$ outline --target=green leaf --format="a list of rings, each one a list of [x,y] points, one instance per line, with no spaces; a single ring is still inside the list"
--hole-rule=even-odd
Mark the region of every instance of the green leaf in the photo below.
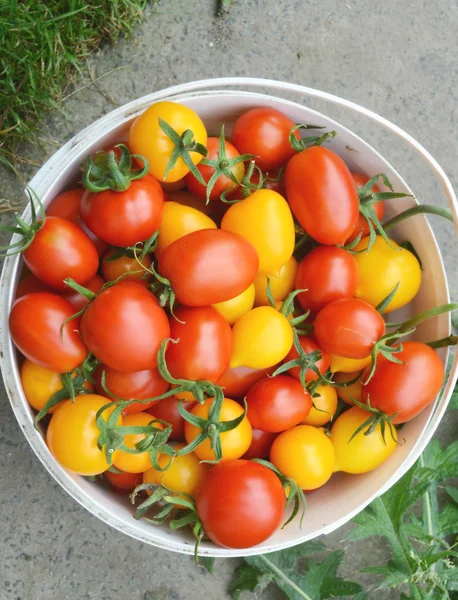
[[[458,505],[450,503],[448,503],[439,515],[438,520],[438,535],[445,537],[449,535],[456,534],[458,531]]]
[[[264,576],[262,571],[253,566],[248,564],[245,564],[236,569],[235,576],[229,587],[229,592],[234,600],[238,600],[238,599],[243,591],[249,591],[254,592],[258,585],[260,580]]]
[[[199,557],[199,565],[206,569],[212,576],[214,574],[215,562],[215,558],[213,557],[208,557],[202,556],[204,557]]]
[[[393,566],[387,565],[388,566],[370,567],[362,569],[362,572],[368,573],[372,573],[380,575],[384,577],[383,581],[379,584],[379,589],[385,589],[396,588],[406,583],[408,578],[404,572],[400,571]]]
[[[450,497],[451,498],[455,501],[454,502],[458,504],[458,489],[454,487],[448,486],[447,487],[446,485],[445,490]]]
[[[344,580],[340,578],[335,578],[324,581],[320,591],[321,593],[321,598],[344,597],[353,596],[363,591],[361,585],[357,583],[349,581]]]

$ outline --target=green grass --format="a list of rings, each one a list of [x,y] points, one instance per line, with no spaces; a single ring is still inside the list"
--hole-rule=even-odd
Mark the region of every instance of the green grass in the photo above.
[[[40,144],[35,130],[39,119],[51,108],[62,110],[59,102],[66,88],[92,51],[104,40],[114,42],[120,33],[129,33],[141,17],[148,0],[0,0],[0,162],[12,168],[24,161],[18,150],[24,143]]]

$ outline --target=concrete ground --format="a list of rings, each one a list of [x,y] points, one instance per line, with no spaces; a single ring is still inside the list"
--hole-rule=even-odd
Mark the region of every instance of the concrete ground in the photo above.
[[[163,0],[147,13],[147,18],[129,41],[122,40],[115,48],[105,47],[89,62],[95,77],[107,76],[73,95],[64,104],[65,116],[54,112],[42,125],[42,136],[50,141],[50,152],[94,120],[125,102],[179,82],[217,76],[247,76],[268,77],[307,85],[351,99],[391,119],[426,146],[457,185],[458,134],[456,129],[458,85],[457,52],[458,4],[444,0],[438,2],[385,0],[283,0],[235,0],[229,13],[217,16],[213,0]],[[132,600],[192,600],[199,597],[229,599],[227,587],[238,560],[218,560],[214,577],[194,565],[191,558],[147,547],[111,529],[81,508],[52,480],[31,451],[17,425],[2,388],[0,402],[0,445],[3,455],[1,492],[2,520],[0,543],[0,600],[112,600],[123,597]],[[353,127],[395,163],[423,202],[444,203],[424,168],[407,151],[367,124],[357,124],[341,111],[312,104]],[[356,579],[359,568],[369,564],[380,564],[387,550],[379,539],[353,545],[347,550],[343,574]],[[452,254],[456,244],[452,225],[432,221],[437,225],[453,294],[457,299],[457,263]],[[23,200],[22,187],[6,173],[2,173],[2,199]],[[453,416],[449,413],[436,435],[445,443],[453,439]],[[342,542],[347,526],[324,540],[331,548],[349,548]],[[282,597],[270,587],[261,596],[264,600]],[[87,75],[76,83],[76,90],[90,82]],[[367,576],[363,580],[374,589],[375,580]],[[382,591],[384,599],[399,597]],[[42,154],[35,157],[40,164],[47,158]]]

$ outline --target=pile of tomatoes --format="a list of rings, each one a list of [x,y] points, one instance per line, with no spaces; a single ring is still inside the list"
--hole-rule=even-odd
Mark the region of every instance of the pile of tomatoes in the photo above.
[[[136,515],[168,520],[173,528],[190,524],[199,539],[204,535],[222,546],[241,548],[260,544],[280,527],[291,503],[298,509],[304,495],[324,485],[337,470],[359,475],[377,467],[397,449],[397,426],[413,418],[436,398],[445,375],[442,363],[432,346],[418,342],[401,342],[409,323],[388,331],[383,315],[412,301],[421,286],[421,266],[415,254],[388,238],[382,227],[384,199],[404,195],[378,190],[378,178],[350,172],[343,159],[325,145],[332,134],[317,135],[305,125],[306,137],[288,117],[272,108],[256,108],[238,116],[228,142],[223,128],[219,137],[210,137],[196,112],[181,104],[158,101],[132,122],[127,141],[95,152],[82,167],[82,187],[65,191],[55,198],[46,211],[34,197],[32,224],[17,217],[15,231],[23,236],[9,251],[23,252],[25,269],[8,322],[12,338],[22,356],[21,377],[24,394],[45,428],[49,451],[62,466],[83,476],[103,476],[116,491],[133,491],[132,499],[143,499]]]

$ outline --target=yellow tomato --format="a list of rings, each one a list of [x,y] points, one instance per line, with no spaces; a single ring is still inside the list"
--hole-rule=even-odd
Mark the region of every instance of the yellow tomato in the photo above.
[[[350,441],[353,434],[369,417],[369,413],[358,407],[353,407],[339,416],[331,429],[331,438],[336,454],[335,471],[342,471],[353,474],[365,473],[374,469],[384,462],[394,451],[397,446],[397,435],[394,425],[392,429],[393,437],[390,432],[389,426],[385,426],[385,440],[383,440],[380,423],[370,435],[365,435],[364,430],[360,432]]]
[[[165,178],[164,176],[165,170],[175,148],[175,144],[161,128],[159,118],[172,127],[180,137],[187,129],[193,132],[195,141],[205,146],[207,141],[207,133],[204,125],[200,118],[191,108],[174,102],[161,101],[152,105],[135,120],[130,129],[128,144],[132,152],[144,156],[148,159],[150,167],[150,174],[160,181],[165,181],[170,183],[179,181],[190,171],[180,156]],[[203,157],[198,152],[190,152],[190,156],[194,164],[198,164]]]
[[[266,189],[260,189],[245,199],[232,205],[225,214],[221,223],[221,228],[239,234],[250,242],[256,248],[259,258],[259,272],[271,275],[277,275],[281,268],[291,257],[294,249],[295,239],[295,228],[292,214],[287,202],[281,195],[274,191]]]
[[[149,452],[147,451],[137,454],[131,454],[120,449],[113,461],[114,466],[119,470],[130,473],[142,473],[152,468]],[[156,418],[150,414],[140,412],[138,413],[125,415],[123,418],[123,426],[146,426]],[[138,434],[129,434],[124,436],[124,444],[129,448],[134,449],[137,444],[147,436],[142,433]],[[160,423],[155,423],[154,427],[158,429],[164,429]]]
[[[333,417],[336,411],[338,402],[336,388],[329,385],[319,385],[316,389],[315,393],[320,395],[312,397],[313,406],[310,412],[303,422],[305,424],[315,426],[321,426],[327,424]]]
[[[369,251],[354,254],[358,272],[358,281],[356,296],[364,300],[375,307],[390,294],[399,282],[399,287],[387,308],[382,312],[387,313],[397,309],[407,304],[416,296],[421,284],[421,269],[418,260],[410,251],[399,246],[392,240],[390,240],[391,248],[381,236],[377,236],[375,242]],[[369,237],[365,237],[355,246],[355,251],[361,251],[368,247]]]
[[[338,397],[347,404],[353,405],[353,399],[361,403],[362,399],[362,375],[355,382],[345,387],[336,387]],[[358,376],[358,372],[348,373],[339,372],[335,375],[334,379],[336,383],[344,383],[353,380]]]
[[[223,317],[227,320],[230,325],[232,325],[253,308],[253,306],[255,295],[255,291],[254,284],[251,284],[246,290],[234,298],[231,299],[224,302],[218,303],[213,305]]]
[[[280,269],[277,275],[270,276],[270,285],[273,297],[275,301],[281,301],[285,299],[287,295],[295,289],[295,279],[298,267],[298,261],[292,256]],[[269,302],[267,295],[267,275],[258,272],[254,282],[255,290],[255,306],[268,306]]]
[[[252,437],[252,427],[246,416],[239,425],[234,429],[220,434],[222,453],[222,461],[233,460],[241,457],[248,449],[251,443]],[[229,421],[237,418],[243,413],[243,409],[240,404],[231,399],[225,398],[223,402],[219,420],[221,422]],[[198,445],[194,452],[201,460],[214,460],[215,456],[209,439],[205,439],[202,443]],[[203,404],[197,404],[189,411],[194,415],[204,419],[208,418],[209,410],[213,402],[213,397],[205,400]],[[188,444],[192,442],[202,431],[199,427],[195,426],[188,422],[185,422],[185,438]]]
[[[287,318],[274,308],[262,306],[248,312],[236,322],[232,329],[233,339],[233,351],[230,364],[231,368],[242,366],[259,369],[272,367],[284,359],[293,345],[293,332]]]
[[[178,239],[192,232],[205,229],[216,229],[216,224],[205,214],[194,208],[171,201],[166,201],[164,205],[156,254],[159,257],[164,250],[172,243]]]
[[[25,397],[30,405],[39,412],[42,409],[50,397],[63,388],[59,373],[41,366],[27,359],[25,359],[20,369],[21,381]],[[83,386],[91,392],[95,388],[91,382],[86,381]],[[58,404],[48,412],[53,413],[58,408]]]
[[[104,451],[98,448],[97,443],[100,433],[96,423],[96,413],[108,402],[107,398],[92,394],[76,396],[74,403],[69,399],[60,405],[52,416],[46,434],[47,445],[55,458],[62,466],[81,475],[92,476],[102,473],[109,468]],[[104,420],[108,420],[110,409],[103,413]],[[117,423],[122,424],[121,416]],[[112,456],[116,458],[118,450]]]
[[[160,181],[160,184],[166,194],[176,192],[181,190],[185,187],[186,183],[185,178],[184,176],[183,178],[174,182]]]
[[[270,461],[286,476],[292,478],[303,490],[313,490],[319,488],[327,482],[333,473],[335,462],[335,453],[333,445],[323,430],[307,425],[299,425],[279,434],[273,443],[270,453]]]
[[[331,355],[331,359],[330,370],[333,373],[339,372],[350,373],[357,372],[363,369],[370,364],[372,359],[371,356],[361,359],[351,359],[335,355]]]

